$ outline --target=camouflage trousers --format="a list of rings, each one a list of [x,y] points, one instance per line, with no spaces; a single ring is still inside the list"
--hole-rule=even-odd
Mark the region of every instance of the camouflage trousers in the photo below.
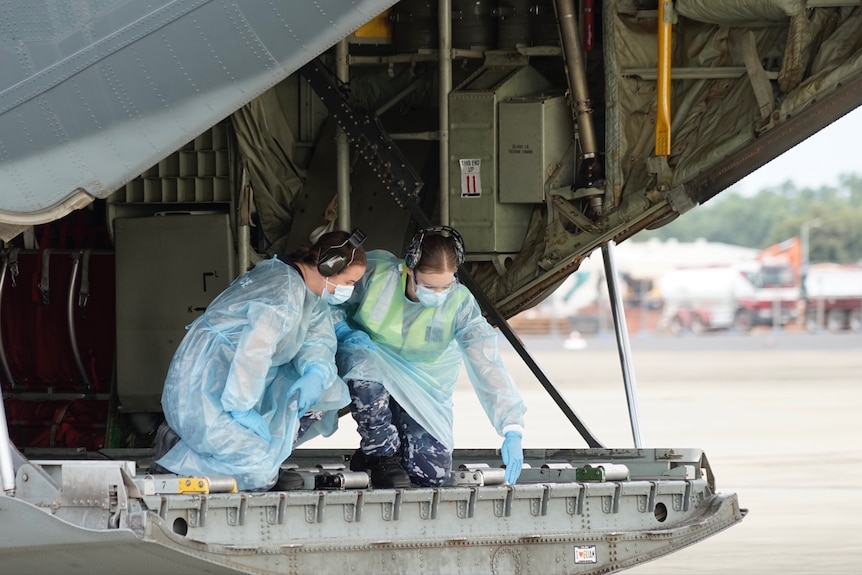
[[[296,437],[294,441],[295,442],[305,434],[312,425],[320,421],[324,415],[324,411],[307,411],[300,419]]]
[[[450,478],[452,463],[452,452],[439,442],[408,414],[391,396],[381,383],[361,380],[347,380],[351,398],[351,411],[361,437],[361,449],[366,455],[379,456],[398,455],[413,484],[429,487],[441,486]]]

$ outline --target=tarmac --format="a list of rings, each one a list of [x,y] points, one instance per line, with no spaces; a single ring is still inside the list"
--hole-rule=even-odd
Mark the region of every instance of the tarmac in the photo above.
[[[695,447],[704,449],[714,472],[719,493],[737,492],[741,507],[750,510],[743,522],[696,545],[625,571],[634,575],[847,574],[862,573],[862,334],[836,334],[776,333],[769,330],[746,335],[708,335],[703,338],[631,337],[627,393],[614,337],[585,338],[585,345],[565,346],[566,337],[524,338],[525,347],[548,378],[592,432],[606,447],[633,447],[637,441],[641,447]],[[528,403],[524,448],[585,447],[584,441],[507,342],[501,342],[502,358]],[[499,447],[499,442],[462,371],[455,399],[455,437],[457,447]],[[321,447],[355,447],[359,443],[352,420],[346,416],[333,437],[316,439],[305,445]]]

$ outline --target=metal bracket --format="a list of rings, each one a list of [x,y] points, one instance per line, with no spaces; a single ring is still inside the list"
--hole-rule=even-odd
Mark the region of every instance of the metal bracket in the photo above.
[[[391,194],[400,207],[406,207],[410,204],[418,201],[420,192],[424,184],[393,140],[383,128],[377,115],[360,109],[351,104],[348,89],[316,58],[300,70],[303,75],[347,136],[350,143],[355,146],[380,181]]]

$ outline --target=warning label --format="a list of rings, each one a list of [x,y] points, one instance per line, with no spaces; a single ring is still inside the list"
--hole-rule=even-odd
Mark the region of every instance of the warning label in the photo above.
[[[574,546],[574,558],[576,564],[591,563],[597,563],[596,547],[591,545],[589,546]]]
[[[461,178],[461,197],[481,197],[481,186],[480,175],[481,159],[460,159]]]

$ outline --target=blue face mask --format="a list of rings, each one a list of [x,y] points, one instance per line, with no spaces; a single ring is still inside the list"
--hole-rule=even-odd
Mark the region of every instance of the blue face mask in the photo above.
[[[334,293],[328,291],[327,287],[325,287],[322,293],[321,298],[324,302],[330,305],[339,305],[349,300],[352,295],[355,287],[351,285],[338,285],[330,284],[328,280],[324,279],[326,286],[334,285]]]
[[[416,296],[421,304],[427,307],[438,307],[443,304],[451,290],[451,286],[444,290],[438,292],[420,285],[416,285],[415,290]]]

